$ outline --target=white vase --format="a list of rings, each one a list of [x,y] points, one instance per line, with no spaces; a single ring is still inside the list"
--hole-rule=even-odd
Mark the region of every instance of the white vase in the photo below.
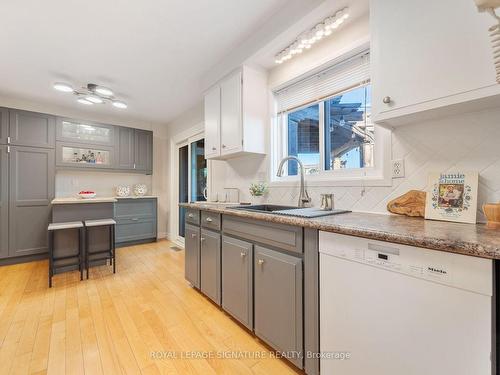
[[[120,185],[122,186],[118,186],[115,188],[115,192],[118,197],[127,197],[130,195],[131,191],[131,190],[130,186]]]
[[[147,191],[147,186],[144,184],[137,184],[135,185],[134,186],[134,195],[138,196],[142,196],[146,195]]]
[[[259,205],[263,204],[267,201],[266,200],[265,196],[252,196],[251,200],[252,202],[252,204]]]

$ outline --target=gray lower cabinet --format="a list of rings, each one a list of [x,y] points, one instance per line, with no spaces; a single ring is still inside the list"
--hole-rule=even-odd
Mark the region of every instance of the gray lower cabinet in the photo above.
[[[151,174],[153,167],[153,133],[150,131],[135,129],[135,169],[139,171],[143,171],[147,174]]]
[[[7,144],[9,127],[9,112],[7,108],[0,108],[0,144]]]
[[[47,252],[47,229],[51,216],[51,202],[54,197],[54,187],[55,171],[54,150],[31,147],[10,147],[9,180],[9,256],[13,257],[37,254]]]
[[[201,266],[200,290],[216,303],[220,305],[221,301],[221,237],[220,233],[205,229],[201,229],[201,236],[200,240],[201,246],[200,252]]]
[[[55,148],[55,117],[51,115],[33,112],[11,109],[9,109],[9,130],[10,144],[18,146],[27,146],[49,148]]]
[[[114,216],[117,223],[115,235],[116,237],[116,245],[121,246],[128,244],[126,243],[152,241],[156,240],[157,234],[157,198],[128,198],[120,199],[115,203],[115,211]]]
[[[0,258],[4,258],[8,256],[8,208],[9,201],[8,190],[8,182],[9,178],[8,159],[7,146],[3,145],[0,145]]]
[[[249,329],[253,329],[253,244],[245,241],[222,235],[222,270],[221,274],[222,282],[222,307],[230,314]]]
[[[255,246],[254,261],[254,284],[254,324],[255,334],[280,352],[285,352],[289,355],[288,359],[301,369],[303,365],[303,318],[302,259],[260,246]],[[291,353],[300,353],[300,355],[290,358]]]
[[[185,279],[188,280],[191,285],[199,289],[200,287],[200,228],[194,225],[186,224],[185,231]]]

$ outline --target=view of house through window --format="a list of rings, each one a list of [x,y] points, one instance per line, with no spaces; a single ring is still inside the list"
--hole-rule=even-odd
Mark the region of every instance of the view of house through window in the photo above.
[[[359,87],[312,105],[291,111],[286,114],[285,133],[286,154],[298,157],[304,165],[306,174],[311,174],[326,170],[347,169],[373,167],[374,127],[370,119],[371,107],[371,86]],[[296,163],[288,163],[288,176],[297,175],[298,167]]]

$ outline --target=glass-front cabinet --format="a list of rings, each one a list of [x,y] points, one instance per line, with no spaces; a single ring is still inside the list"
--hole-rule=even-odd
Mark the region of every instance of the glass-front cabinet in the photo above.
[[[111,125],[100,124],[77,120],[62,118],[57,118],[57,140],[76,143],[93,144],[105,145],[112,146],[114,143],[114,127]]]
[[[80,144],[72,143],[57,142],[56,147],[57,152],[56,159],[57,166],[62,167],[85,168],[113,168],[114,154],[114,150],[112,147],[102,146],[85,146]]]

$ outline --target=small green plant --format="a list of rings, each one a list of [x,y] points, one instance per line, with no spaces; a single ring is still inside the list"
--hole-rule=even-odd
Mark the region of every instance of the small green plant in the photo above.
[[[251,183],[250,187],[249,188],[250,194],[255,197],[256,196],[262,196],[267,193],[268,189],[267,184],[263,182],[260,182],[256,183]]]

